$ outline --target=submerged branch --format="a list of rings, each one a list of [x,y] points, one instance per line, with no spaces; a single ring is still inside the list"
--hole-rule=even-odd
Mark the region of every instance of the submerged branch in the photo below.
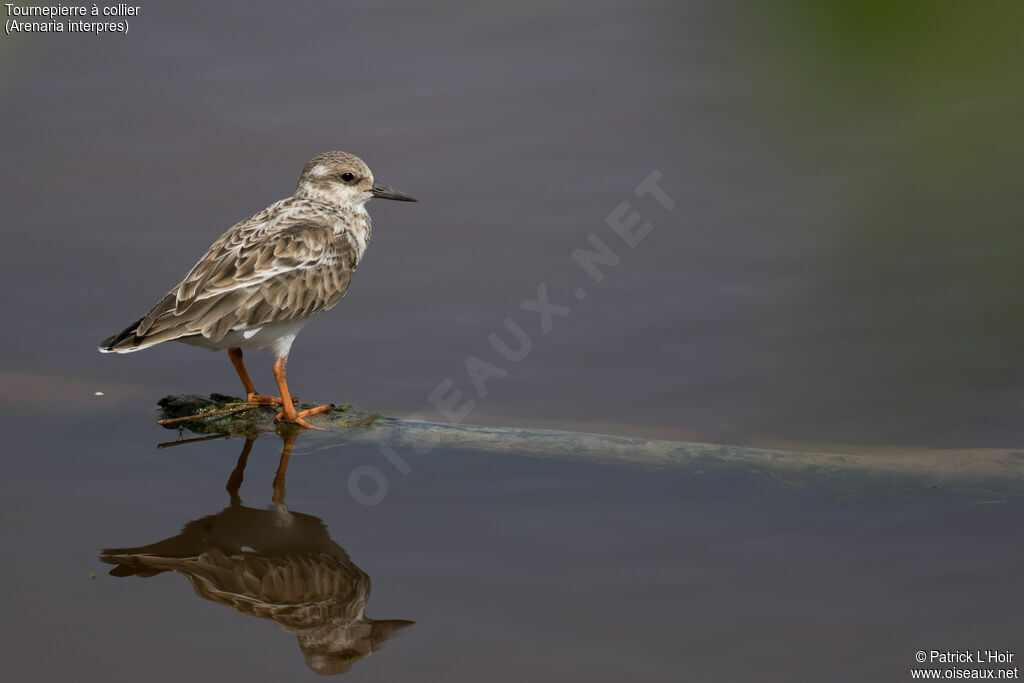
[[[1024,484],[1024,450],[942,450],[920,449],[880,453],[843,453],[807,452],[692,442],[671,441],[553,430],[454,424],[390,418],[345,406],[316,417],[314,423],[330,431],[305,435],[302,440],[316,451],[350,444],[404,446],[422,454],[437,446],[477,452],[502,453],[656,467],[684,466],[692,468],[734,467],[786,476],[845,476],[853,473],[927,478],[930,483],[1003,481],[1009,484]],[[216,395],[207,398],[186,395],[165,397],[160,403],[165,420],[203,412],[203,418],[180,423],[194,433],[233,436],[292,427],[274,425],[275,409],[258,408],[217,415],[239,399]]]

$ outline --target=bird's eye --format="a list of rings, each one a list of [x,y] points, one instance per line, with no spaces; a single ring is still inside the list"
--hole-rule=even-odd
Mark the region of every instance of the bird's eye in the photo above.
[[[344,172],[339,177],[344,184],[350,184],[355,181],[356,178],[354,174],[350,172]]]

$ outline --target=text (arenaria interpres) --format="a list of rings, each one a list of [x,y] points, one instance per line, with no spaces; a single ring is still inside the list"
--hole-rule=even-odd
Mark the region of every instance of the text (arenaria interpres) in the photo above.
[[[129,22],[124,17],[139,16],[141,7],[121,3],[109,6],[100,6],[94,3],[90,6],[40,5],[21,6],[10,3],[5,3],[7,18],[5,22],[5,32],[9,35],[13,33],[52,33],[57,32],[80,33],[117,33],[126,34],[129,29]],[[91,21],[74,17],[120,18],[120,21]],[[29,20],[32,18],[42,18],[46,20]]]

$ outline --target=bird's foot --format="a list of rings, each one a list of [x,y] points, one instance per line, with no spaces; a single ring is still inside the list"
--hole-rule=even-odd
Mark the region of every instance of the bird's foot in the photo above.
[[[259,393],[251,392],[247,394],[246,402],[259,405],[279,405],[283,404],[283,399],[280,397],[260,395]]]
[[[326,429],[312,425],[302,418],[309,416],[323,413],[333,408],[332,404],[326,404],[309,409],[297,412],[295,412],[293,408],[291,416],[285,410],[276,415],[275,420],[279,422],[283,421],[301,426],[305,428],[321,431],[327,431]]]

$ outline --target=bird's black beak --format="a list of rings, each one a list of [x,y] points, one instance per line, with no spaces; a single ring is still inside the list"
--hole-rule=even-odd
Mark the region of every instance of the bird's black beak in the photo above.
[[[374,182],[371,191],[372,196],[375,198],[389,199],[398,201],[415,202],[419,200],[388,186],[378,182]]]

